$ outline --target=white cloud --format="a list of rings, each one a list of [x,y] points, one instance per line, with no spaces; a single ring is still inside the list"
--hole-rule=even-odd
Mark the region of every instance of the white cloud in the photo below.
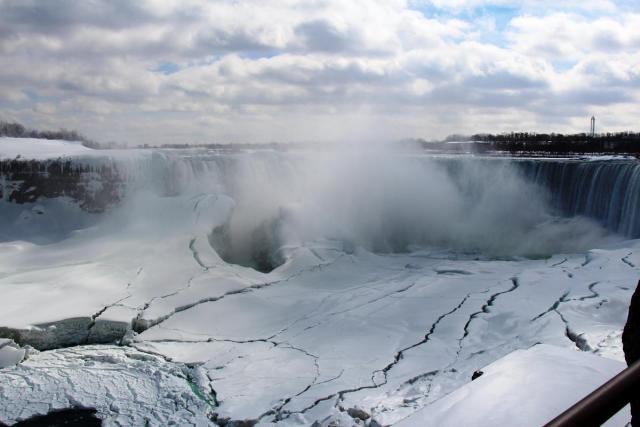
[[[533,56],[543,57],[551,59],[576,60],[598,53],[615,54],[620,52],[635,53],[640,52],[640,14],[626,14],[616,18],[606,17],[590,19],[574,14],[559,13],[541,17],[527,16],[520,16],[515,18],[510,22],[506,36],[514,50]]]
[[[447,133],[520,129],[570,131],[587,115],[599,108],[617,119],[607,122],[618,129],[633,126],[640,93],[640,15],[627,11],[605,16],[593,16],[587,2],[571,11],[534,10],[534,2],[522,1],[503,32],[481,16],[478,20],[446,15],[425,16],[411,3],[398,0],[233,1],[177,0],[149,0],[134,3],[102,0],[95,2],[0,0],[0,118],[18,119],[42,127],[75,127],[100,140],[120,139],[135,143],[243,140],[259,141],[345,138],[355,134],[365,137],[443,136]],[[502,2],[462,1],[447,3],[459,8],[497,6]],[[170,72],[163,74],[161,64],[172,63]],[[614,3],[599,2],[610,10]],[[448,5],[430,2],[443,9]]]

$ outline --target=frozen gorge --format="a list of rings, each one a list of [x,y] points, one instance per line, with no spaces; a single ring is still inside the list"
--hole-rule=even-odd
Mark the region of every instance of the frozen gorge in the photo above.
[[[0,423],[10,424],[65,408],[92,408],[105,425],[350,426],[428,426],[541,425],[624,368],[620,337],[640,268],[640,163],[624,158],[519,159],[440,155],[382,146],[339,150],[92,150],[71,142],[0,138]],[[626,408],[607,425],[626,426],[630,416]],[[484,375],[470,381],[477,369]]]

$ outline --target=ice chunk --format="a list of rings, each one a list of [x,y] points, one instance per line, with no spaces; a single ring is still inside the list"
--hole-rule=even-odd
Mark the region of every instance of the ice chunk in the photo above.
[[[21,362],[24,358],[26,353],[25,349],[20,348],[13,340],[4,338],[0,338],[0,368],[4,368],[15,365]]]

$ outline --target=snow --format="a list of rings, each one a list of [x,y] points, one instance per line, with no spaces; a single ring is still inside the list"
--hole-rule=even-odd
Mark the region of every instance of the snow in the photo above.
[[[635,160],[636,158],[635,156],[625,155],[593,155],[589,156],[580,156],[580,159],[590,161],[605,161],[626,160]]]
[[[80,141],[50,140],[45,139],[27,138],[0,137],[0,160],[5,159],[14,159],[19,158],[25,160],[42,160],[61,157],[73,157],[90,155],[96,151],[96,150],[83,146]]]
[[[421,426],[460,427],[516,425],[524,427],[537,427],[547,423],[625,368],[624,363],[578,351],[541,344],[528,349],[515,351],[482,369],[483,375],[422,410],[395,424],[399,427]],[[628,405],[607,422],[606,426],[626,426],[630,417]]]
[[[31,138],[0,137],[0,160],[37,160],[41,161],[58,159],[73,160],[80,164],[84,163],[88,164],[92,160],[110,161],[116,159],[120,166],[129,168],[129,172],[134,173],[132,169],[140,165],[135,163],[150,158],[155,152],[151,150],[141,149],[95,149],[84,146],[81,141],[54,140]]]
[[[97,414],[108,425],[164,425],[179,424],[206,425],[210,422],[207,416],[212,408],[211,397],[194,393],[191,383],[197,375],[196,370],[166,361],[162,357],[141,353],[131,348],[110,346],[87,346],[80,348],[72,348],[34,354],[25,361],[15,367],[1,371],[0,399],[3,403],[0,413],[0,422],[11,424],[36,414],[45,414],[53,410],[74,407],[91,407],[97,409]]]
[[[292,239],[279,248],[285,262],[267,274],[223,260],[212,244],[214,232],[229,225],[243,200],[209,176],[197,185],[177,185],[174,192],[139,191],[108,212],[95,214],[57,207],[61,200],[42,200],[17,207],[1,200],[0,211],[9,218],[10,209],[38,212],[22,231],[0,229],[0,335],[14,337],[24,348],[0,344],[0,421],[9,423],[55,409],[78,405],[95,408],[107,425],[165,425],[169,423],[205,425],[217,420],[255,420],[260,425],[363,424],[352,417],[360,409],[381,425],[428,425],[429,416],[453,426],[477,410],[477,422],[526,411],[536,421],[556,414],[580,397],[580,391],[594,388],[623,367],[620,335],[640,268],[640,240],[610,239],[588,249],[536,259],[500,259],[438,247],[416,248],[401,254],[374,253],[364,245],[349,244],[338,238]],[[501,398],[516,392],[519,381],[531,381],[522,391],[542,390],[526,408]],[[279,220],[300,211],[323,212],[295,205],[281,210]],[[245,189],[267,199],[274,195],[252,181]],[[66,215],[70,219],[62,234],[52,224]],[[481,367],[486,374],[470,383],[472,373]],[[43,241],[36,241],[26,232],[32,226]],[[24,351],[26,344],[48,351]],[[184,164],[177,171],[192,179]],[[341,194],[347,201],[358,192]],[[243,169],[233,162],[228,169]]]

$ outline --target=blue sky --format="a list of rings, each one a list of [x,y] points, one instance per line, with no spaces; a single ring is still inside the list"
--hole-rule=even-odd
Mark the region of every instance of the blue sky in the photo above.
[[[583,132],[594,113],[602,130],[634,130],[640,110],[640,12],[636,1],[460,0],[374,0],[272,1],[144,0],[128,3],[99,0],[88,4],[67,0],[0,0],[0,119],[19,121],[39,128],[75,128],[98,140],[143,143],[302,141],[363,139],[438,138],[454,133],[517,131]]]
[[[476,20],[482,18],[490,18],[495,20],[497,30],[503,30],[512,18],[519,15],[522,9],[519,6],[503,4],[498,5],[492,4],[484,5],[463,9],[445,9],[437,7],[429,3],[423,4],[413,4],[412,7],[424,14],[428,18],[457,18],[470,21]]]

